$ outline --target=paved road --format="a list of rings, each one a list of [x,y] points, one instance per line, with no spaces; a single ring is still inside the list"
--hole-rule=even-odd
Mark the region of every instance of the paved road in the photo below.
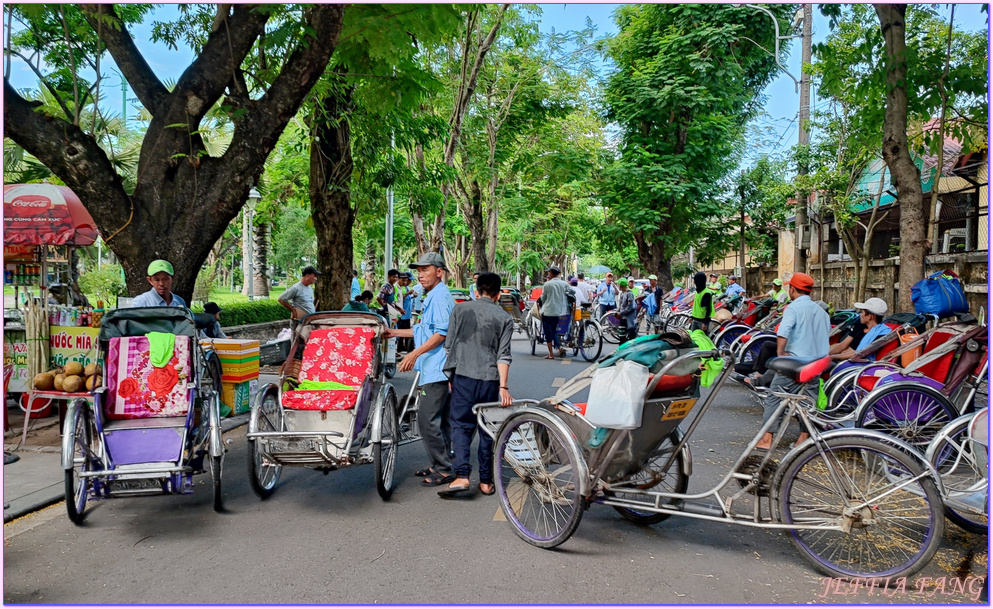
[[[4,526],[4,602],[9,603],[131,604],[136,603],[460,603],[634,603],[638,604],[793,603],[970,603],[969,592],[950,594],[953,584],[947,579],[944,593],[930,583],[918,594],[916,579],[888,596],[859,589],[855,597],[834,592],[821,599],[825,582],[795,551],[783,533],[677,517],[650,527],[635,527],[606,506],[594,506],[586,513],[575,536],[556,550],[540,550],[521,541],[501,515],[496,498],[477,496],[469,500],[441,500],[411,475],[423,464],[423,450],[418,443],[401,448],[397,468],[399,486],[391,501],[382,503],[375,490],[371,465],[324,475],[311,470],[286,468],[275,494],[263,503],[251,491],[247,482],[245,427],[224,435],[230,442],[224,478],[227,513],[213,513],[206,476],[195,496],[119,499],[91,505],[83,527],[69,523],[62,503]],[[702,490],[720,476],[719,466],[731,463],[759,422],[760,409],[742,388],[727,386],[693,442],[694,471],[689,490]],[[511,386],[514,397],[548,397],[557,383],[584,369],[583,362],[547,362],[526,352],[527,342],[515,339]],[[921,576],[966,577],[985,572],[988,555],[986,537],[969,536],[948,522],[942,549]],[[411,382],[406,374],[394,379],[401,393]]]

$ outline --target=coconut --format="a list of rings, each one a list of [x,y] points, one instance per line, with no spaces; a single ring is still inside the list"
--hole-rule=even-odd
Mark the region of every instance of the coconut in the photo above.
[[[90,377],[96,374],[102,374],[102,368],[99,363],[91,363],[86,366],[84,370],[85,376]]]
[[[75,362],[70,362],[64,365],[65,373],[68,376],[79,376],[83,375],[84,371],[82,364]]]
[[[59,391],[63,391],[63,386],[65,375],[61,373],[54,375],[53,385],[55,390]]]
[[[51,390],[54,385],[54,375],[47,372],[36,374],[33,382],[34,388],[39,390],[46,391]]]
[[[96,388],[100,387],[102,380],[101,376],[97,375],[93,375],[86,378],[86,390],[92,391]]]
[[[77,375],[70,375],[65,377],[62,384],[64,391],[72,393],[77,392],[83,387],[84,381],[82,377]]]

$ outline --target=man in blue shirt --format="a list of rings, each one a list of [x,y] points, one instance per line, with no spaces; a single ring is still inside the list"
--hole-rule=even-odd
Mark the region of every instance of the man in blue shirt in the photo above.
[[[421,394],[419,406],[418,427],[430,462],[429,466],[418,471],[417,475],[424,476],[424,485],[433,486],[451,483],[454,479],[449,449],[451,442],[450,400],[449,380],[444,371],[446,361],[445,342],[448,332],[450,315],[454,306],[454,300],[444,281],[445,274],[448,270],[442,255],[436,252],[427,252],[409,267],[418,270],[418,281],[426,293],[421,321],[410,329],[395,329],[387,331],[390,337],[414,339],[415,348],[400,361],[398,368],[402,373],[415,368],[420,374],[419,383]]]
[[[814,285],[814,279],[805,273],[794,273],[788,284],[789,305],[785,310],[777,331],[777,356],[793,356],[801,358],[822,358],[827,356],[829,352],[830,317],[822,307],[811,300],[809,296]],[[770,386],[772,392],[799,394],[807,394],[816,404],[819,388],[819,378],[802,384],[785,375],[777,372],[774,377]],[[769,394],[763,401],[763,424],[771,419],[780,402],[778,397]],[[771,447],[773,432],[767,431],[755,448],[767,450]],[[806,440],[810,436],[802,429],[797,444]],[[777,429],[778,421],[772,424],[771,430]]]
[[[598,288],[596,294],[598,298],[600,311],[599,314],[601,317],[608,312],[616,309],[616,296],[618,292],[617,288],[613,284],[614,277],[612,273],[607,273],[605,280]]]
[[[186,307],[185,301],[180,297],[172,293],[171,288],[173,282],[174,270],[172,265],[168,261],[159,259],[150,263],[147,269],[147,281],[152,286],[150,290],[135,297],[132,303],[132,307],[170,306],[180,307]]]
[[[733,276],[729,276],[729,285],[725,293],[729,297],[733,297],[736,295],[744,293],[745,289],[737,283],[737,277],[732,275]]]
[[[350,300],[357,300],[361,293],[361,289],[359,281],[357,275],[358,275],[357,270],[353,270],[353,276],[351,284],[350,293]]]

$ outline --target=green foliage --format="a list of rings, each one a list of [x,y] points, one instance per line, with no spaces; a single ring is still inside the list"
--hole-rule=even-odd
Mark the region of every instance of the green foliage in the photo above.
[[[113,297],[126,294],[126,287],[121,274],[121,267],[117,265],[105,264],[102,268],[81,274],[78,280],[79,288],[86,294],[94,296],[96,300],[102,300],[106,303],[110,303]]]
[[[221,327],[228,327],[249,324],[270,322],[290,319],[290,312],[281,305],[274,299],[264,299],[247,302],[241,302],[225,303],[218,301],[223,310],[221,314]],[[190,308],[195,312],[203,312],[202,305],[195,305]]]
[[[776,73],[775,59],[757,45],[772,48],[774,32],[770,17],[757,11],[729,5],[624,5],[614,14],[621,32],[603,45],[615,65],[604,94],[608,119],[618,124],[621,132],[617,159],[607,170],[602,192],[609,219],[600,232],[605,243],[623,243],[626,235],[637,240],[642,264],[657,267],[692,246],[698,249],[700,261],[719,256],[724,244],[709,245],[710,234],[722,234],[724,207],[720,201],[725,179],[736,165],[743,143],[744,125],[760,109],[760,92]],[[780,5],[771,8],[783,20],[792,15],[793,6]]]

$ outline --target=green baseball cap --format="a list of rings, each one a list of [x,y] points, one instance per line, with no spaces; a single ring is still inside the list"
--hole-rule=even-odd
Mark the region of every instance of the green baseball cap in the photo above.
[[[147,276],[151,277],[158,272],[167,272],[170,276],[174,275],[174,269],[171,263],[165,260],[159,259],[150,263],[147,270]]]
[[[619,278],[616,282],[619,286],[623,287],[627,287],[628,283],[627,279],[623,278]]]
[[[783,285],[783,281],[781,279],[777,278],[775,279],[773,279],[772,283],[775,285],[779,286]]]

